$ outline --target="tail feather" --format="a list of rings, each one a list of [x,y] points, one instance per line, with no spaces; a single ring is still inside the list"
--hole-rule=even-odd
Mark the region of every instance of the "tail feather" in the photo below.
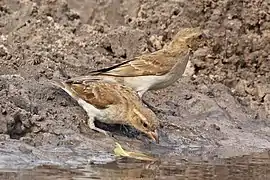
[[[69,79],[65,82],[70,83],[82,83],[82,82],[86,83],[98,81],[102,81],[104,78],[100,76],[91,76],[87,75],[85,76],[80,76]]]
[[[80,76],[69,79],[64,82],[68,83],[72,83],[77,84],[75,83],[84,84],[88,84],[96,82],[111,83],[119,83],[119,79],[116,78],[112,76],[105,76],[107,75],[103,76],[101,75],[93,76],[89,75],[91,76],[85,75],[87,76]]]
[[[59,87],[63,89],[65,89],[65,82],[61,82],[60,80],[52,80],[49,82],[55,86]]]
[[[56,86],[62,89],[72,97],[76,100],[78,101],[80,99],[78,95],[73,91],[68,83],[60,81],[61,80],[52,80],[51,83]]]

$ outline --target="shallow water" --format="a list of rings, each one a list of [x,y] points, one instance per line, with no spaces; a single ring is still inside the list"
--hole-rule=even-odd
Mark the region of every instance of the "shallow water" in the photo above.
[[[82,166],[76,168],[62,167],[47,165],[36,167],[32,169],[4,169],[0,170],[0,180],[4,179],[11,180],[15,179],[22,180],[65,180],[72,179],[76,180],[87,179],[159,179],[191,179],[202,180],[217,179],[221,180],[234,179],[245,180],[249,179],[260,180],[270,179],[270,151],[267,152],[224,159],[219,159],[212,161],[186,161],[184,160],[175,162],[171,161],[162,160],[158,162],[144,162],[127,159],[122,159],[106,164],[93,165],[95,164]]]

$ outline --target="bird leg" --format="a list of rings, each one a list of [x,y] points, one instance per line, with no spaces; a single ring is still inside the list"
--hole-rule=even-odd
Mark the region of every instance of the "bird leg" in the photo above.
[[[95,126],[94,122],[94,118],[89,118],[88,121],[88,125],[90,129],[97,131],[106,135],[107,136],[109,136],[107,132],[106,131],[99,128]]]

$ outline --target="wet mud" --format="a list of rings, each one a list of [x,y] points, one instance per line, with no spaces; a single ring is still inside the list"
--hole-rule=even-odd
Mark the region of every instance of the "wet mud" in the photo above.
[[[270,25],[269,3],[265,1],[213,1],[209,0],[157,1],[121,1],[51,0],[31,1],[1,0],[0,5],[0,159],[1,168],[28,167],[45,164],[68,165],[74,166],[86,163],[107,163],[116,160],[113,155],[114,141],[117,140],[125,149],[143,151],[165,159],[178,157],[183,158],[202,159],[223,158],[264,151],[270,148],[270,59],[269,55]],[[85,122],[87,117],[82,108],[63,91],[51,85],[48,80],[55,78],[63,79],[80,75],[85,75],[90,71],[109,66],[140,55],[160,49],[183,27],[195,27],[200,25],[211,38],[205,43],[205,47],[197,50],[194,54],[183,78],[172,86],[162,90],[147,93],[143,98],[152,105],[164,111],[156,114],[162,122],[160,144],[151,143],[146,137],[127,127],[102,125],[114,134],[114,138],[107,137],[88,128]]]
[[[72,168],[54,165],[44,165],[38,166],[32,169],[22,169],[17,171],[10,169],[1,170],[0,175],[1,179],[13,180],[14,179],[26,180],[30,179],[34,180],[65,179],[74,179],[78,180],[83,179],[180,179],[186,179],[209,180],[216,179],[225,180],[229,179],[240,180],[244,179],[257,180],[262,180],[269,179],[270,175],[270,162],[269,160],[270,156],[268,151],[264,153],[255,153],[245,156],[233,157],[220,160],[210,161],[195,161],[187,162],[183,160],[174,160],[173,162],[165,160],[161,162],[149,163],[124,159],[101,165],[95,165],[91,164],[80,166],[76,168]]]

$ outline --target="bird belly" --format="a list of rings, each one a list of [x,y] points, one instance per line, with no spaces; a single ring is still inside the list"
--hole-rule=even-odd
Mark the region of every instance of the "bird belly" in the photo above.
[[[125,118],[123,118],[123,109],[119,113],[119,108],[115,107],[112,106],[105,109],[98,109],[92,105],[81,99],[78,102],[81,107],[86,111],[89,118],[95,118],[99,121],[108,124],[127,124],[125,120]]]
[[[132,88],[138,92],[142,91],[153,90],[164,88],[171,84],[173,79],[171,76],[172,75],[163,75],[161,76],[147,76],[129,77],[125,77],[124,82],[125,80],[125,85],[132,87]]]
[[[99,121],[107,123],[105,122],[109,121],[108,117],[107,117],[105,112],[104,111],[104,110],[97,109],[97,108],[83,100],[84,99],[79,99],[78,102],[79,105],[85,110],[87,114],[90,119],[93,118],[97,118]]]
[[[155,84],[152,85],[149,90],[156,90],[165,88],[171,85],[179,79],[173,74],[164,74],[166,75],[158,76],[156,81]]]
[[[175,65],[173,67],[167,74],[160,76],[156,76],[157,78],[155,84],[152,85],[149,90],[156,90],[168,87],[169,86],[176,82],[182,75],[184,72],[189,59],[189,52],[187,52],[186,57],[185,55],[184,59],[179,59]]]

